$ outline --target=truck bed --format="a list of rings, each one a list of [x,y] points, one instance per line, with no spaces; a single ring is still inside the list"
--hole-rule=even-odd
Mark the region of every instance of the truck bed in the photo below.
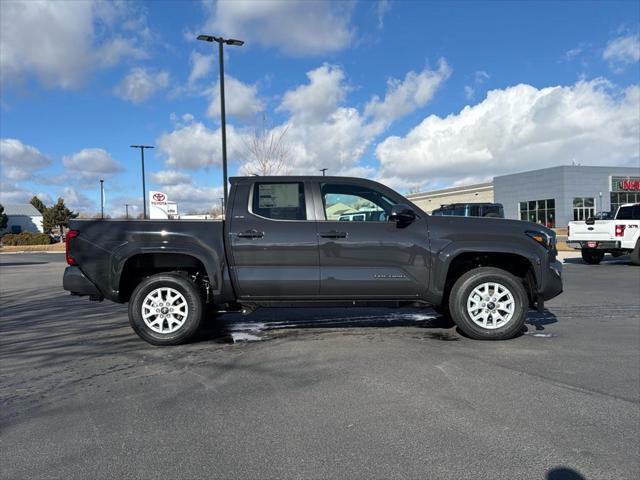
[[[76,263],[82,266],[82,270],[87,277],[92,279],[104,297],[120,302],[119,283],[124,261],[132,255],[159,252],[169,249],[173,251],[182,251],[199,259],[207,270],[213,287],[217,292],[221,288],[222,268],[226,268],[223,240],[223,222],[219,220],[123,220],[103,219],[99,220],[71,220],[70,229],[79,232],[77,236],[70,240],[73,244],[73,256]]]

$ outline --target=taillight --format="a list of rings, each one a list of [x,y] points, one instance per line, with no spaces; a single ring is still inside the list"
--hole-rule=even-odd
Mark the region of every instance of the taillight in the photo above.
[[[75,230],[69,230],[66,235],[65,244],[66,242],[66,260],[68,265],[75,265],[76,263],[75,259],[70,255],[70,240],[78,236],[79,232]]]
[[[615,236],[618,237],[623,237],[625,231],[626,225],[616,225],[615,228]]]

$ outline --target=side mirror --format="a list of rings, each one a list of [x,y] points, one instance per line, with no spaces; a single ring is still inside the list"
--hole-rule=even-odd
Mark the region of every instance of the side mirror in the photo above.
[[[416,219],[416,215],[412,208],[408,205],[404,204],[397,204],[392,206],[391,211],[389,217],[389,221],[396,222],[400,226],[405,226],[411,223]]]

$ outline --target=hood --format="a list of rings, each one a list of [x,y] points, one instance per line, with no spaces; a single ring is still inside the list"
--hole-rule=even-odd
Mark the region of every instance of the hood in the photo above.
[[[470,217],[448,216],[429,216],[427,221],[430,225],[443,227],[455,230],[472,230],[479,233],[485,232],[488,234],[502,233],[506,234],[510,233],[519,234],[532,230],[537,231],[541,231],[554,238],[556,233],[551,229],[537,223],[526,221],[487,217]]]

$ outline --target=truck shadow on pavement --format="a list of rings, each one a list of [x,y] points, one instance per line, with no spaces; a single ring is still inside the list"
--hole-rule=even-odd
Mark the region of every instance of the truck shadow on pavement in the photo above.
[[[246,316],[236,313],[222,314],[206,320],[195,342],[212,341],[222,343],[234,343],[240,341],[254,341],[267,339],[262,334],[280,330],[299,330],[303,329],[330,330],[372,328],[406,328],[419,329],[422,336],[433,339],[445,341],[457,341],[467,336],[448,319],[430,309],[412,309],[408,310],[388,309],[367,309],[363,308],[345,309],[328,308],[324,309],[296,309],[264,308]],[[525,326],[519,336],[523,334],[544,331],[546,326],[558,322],[556,315],[547,310],[542,313],[530,309]],[[527,325],[531,325],[535,330],[529,333]]]
[[[613,257],[607,254],[600,264],[601,265],[617,265],[621,266],[636,267],[631,263],[630,256],[626,255],[618,257]],[[565,258],[562,263],[568,264],[583,265],[590,268],[596,268],[600,265],[592,265],[586,264],[580,257],[573,258]]]
[[[577,471],[571,468],[563,467],[557,467],[549,470],[546,476],[546,480],[587,480],[584,476]]]
[[[223,343],[233,343],[239,341],[251,341],[267,339],[264,335],[270,332],[285,330],[345,330],[365,328],[408,328],[427,329],[426,336],[430,338],[447,341],[455,341],[460,339],[447,320],[430,309],[415,309],[405,310],[378,308],[355,308],[351,309],[327,308],[288,309],[284,308],[262,308],[247,317],[237,313],[220,314],[206,320],[195,342],[212,341]]]

